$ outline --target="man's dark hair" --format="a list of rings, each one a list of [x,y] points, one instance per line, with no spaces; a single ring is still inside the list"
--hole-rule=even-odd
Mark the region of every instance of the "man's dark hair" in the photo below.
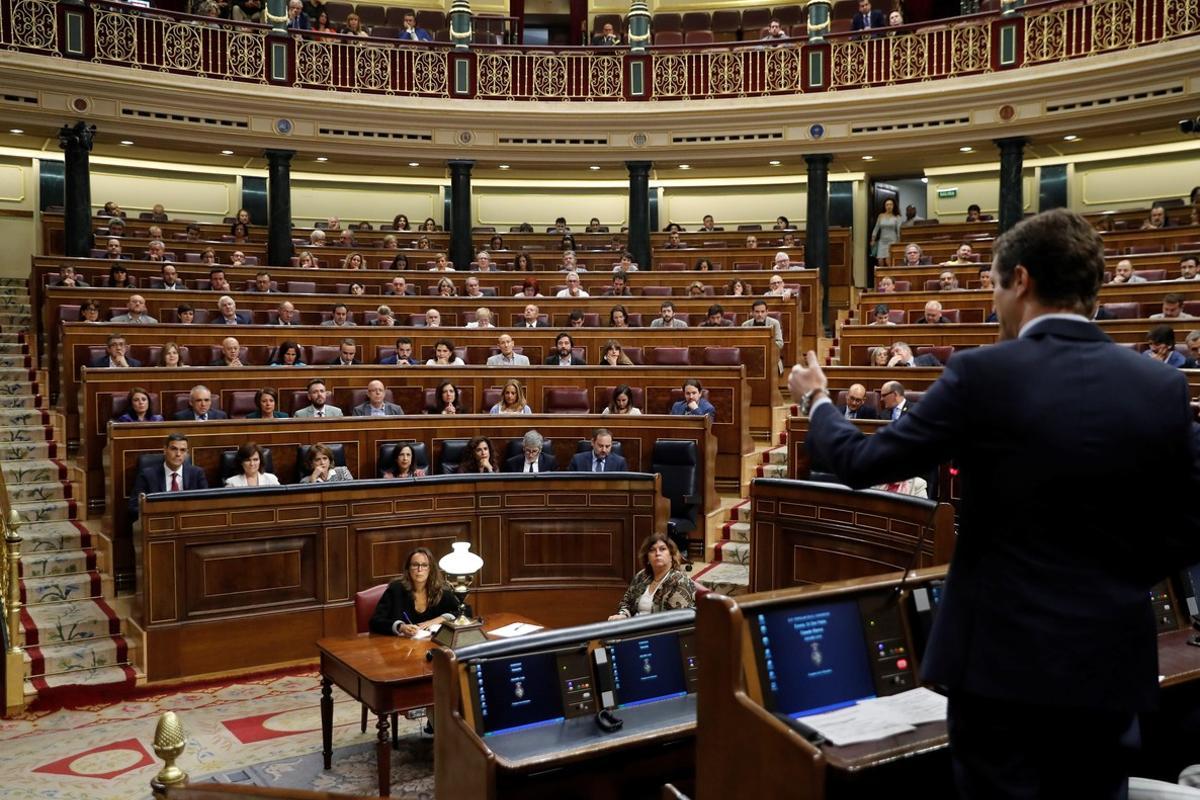
[[[224,267],[215,267],[210,270],[210,279],[215,275],[219,273],[223,276],[225,271]]]
[[[321,378],[313,378],[307,383],[306,389],[311,389],[315,385],[319,384],[325,386],[325,381]]]
[[[889,313],[889,307],[885,304],[877,304],[874,309],[874,314],[876,315]]]
[[[571,322],[580,321],[584,319],[584,313],[579,309],[573,309],[569,315],[569,319]]]
[[[182,303],[177,306],[176,311],[176,315],[183,313],[190,312],[194,312],[194,308],[190,304],[186,303]]]
[[[171,443],[179,441],[188,442],[187,436],[183,433],[179,432],[173,432],[168,435],[164,443],[164,447],[169,446]]]
[[[348,312],[349,310],[348,306],[344,303],[338,303],[333,306],[333,311],[337,311],[338,309],[342,309]]]
[[[1180,257],[1179,262],[1181,265],[1188,261],[1200,261],[1200,258],[1195,254],[1187,254]]]
[[[673,302],[669,300],[664,300],[660,305],[660,310],[670,308],[673,310],[675,308]]]
[[[628,282],[628,274],[624,271],[617,271],[612,274],[612,279],[614,282],[619,279]]]
[[[1091,316],[1104,274],[1104,247],[1100,236],[1082,216],[1063,209],[1055,209],[1024,220],[996,239],[993,248],[993,261],[1002,288],[1011,287],[1015,269],[1019,264],[1026,269],[1033,281],[1037,299],[1044,305],[1056,308],[1068,308],[1085,316]]]
[[[397,347],[402,344],[412,345],[412,339],[408,337],[400,337],[396,339],[395,344]]]
[[[1164,324],[1156,326],[1149,331],[1148,337],[1149,343],[1156,344],[1166,345],[1173,348],[1176,343],[1174,331],[1171,325]]]
[[[756,308],[761,306],[765,308],[767,305],[766,301],[762,299],[756,299],[752,304],[752,309]]]
[[[256,277],[263,277],[265,276],[269,278],[270,276],[269,272],[264,270],[256,273]]]
[[[707,316],[719,315],[723,316],[724,312],[723,307],[719,304],[713,304],[708,308],[707,312]]]
[[[1182,304],[1184,299],[1182,295],[1178,293],[1172,292],[1164,295],[1162,302],[1164,304],[1177,305]]]
[[[967,209],[968,213],[972,211],[979,212],[981,213],[981,209],[979,205],[974,203],[969,205]]]
[[[563,331],[558,334],[555,338],[555,345],[557,346],[561,339],[565,337],[573,348],[573,337],[567,332]]]

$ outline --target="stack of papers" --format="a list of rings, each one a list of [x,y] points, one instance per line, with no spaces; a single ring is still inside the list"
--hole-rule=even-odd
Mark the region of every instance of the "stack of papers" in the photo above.
[[[826,713],[802,717],[803,722],[820,733],[831,743],[839,746],[882,739],[890,736],[913,731],[917,725],[946,719],[947,698],[923,687],[898,694],[865,700],[849,707]]]
[[[417,632],[411,638],[414,640],[423,640],[431,638],[440,628],[442,624],[438,623],[426,628],[419,628]]]
[[[543,626],[534,625],[526,623],[516,622],[489,632],[491,637],[509,638],[523,635],[541,630]]]

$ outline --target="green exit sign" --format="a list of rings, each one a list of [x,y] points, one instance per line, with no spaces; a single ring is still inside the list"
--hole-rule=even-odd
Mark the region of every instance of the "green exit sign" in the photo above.
[[[957,188],[950,188],[946,189],[939,189],[937,195],[940,198],[951,198],[956,197],[958,192]]]

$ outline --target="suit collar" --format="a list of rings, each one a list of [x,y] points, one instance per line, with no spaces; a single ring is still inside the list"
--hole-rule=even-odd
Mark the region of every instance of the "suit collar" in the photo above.
[[[1071,314],[1048,314],[1037,317],[1026,324],[1019,333],[1019,338],[1052,336],[1089,341],[1111,341],[1110,337],[1091,321],[1081,315]]]

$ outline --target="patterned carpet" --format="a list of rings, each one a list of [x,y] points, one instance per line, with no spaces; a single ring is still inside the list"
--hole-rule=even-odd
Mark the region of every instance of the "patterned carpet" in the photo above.
[[[318,674],[310,668],[296,673],[260,676],[144,696],[125,701],[73,710],[31,712],[14,720],[0,720],[0,745],[4,766],[0,795],[6,800],[124,800],[149,797],[149,782],[162,766],[153,754],[152,741],[158,716],[168,710],[178,714],[189,740],[179,763],[193,782],[218,782],[307,789],[364,795],[377,794],[373,726],[365,733],[359,732],[360,705],[335,689],[333,769],[322,770]],[[420,732],[420,723],[400,718],[400,747],[392,753],[392,797],[433,798],[432,739]]]

